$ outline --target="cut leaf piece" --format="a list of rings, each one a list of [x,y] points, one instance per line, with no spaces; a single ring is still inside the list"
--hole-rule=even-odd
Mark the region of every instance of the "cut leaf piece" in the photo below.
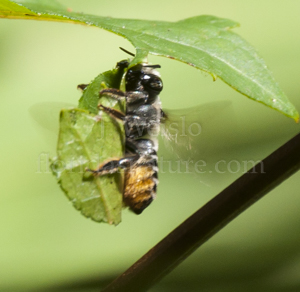
[[[229,30],[239,25],[233,21],[212,16],[198,16],[176,22],[150,21],[140,20],[118,19],[69,12],[67,9],[53,1],[45,0],[32,0],[22,1],[22,6],[16,6],[17,1],[0,0],[0,17],[7,18],[18,18],[42,20],[49,20],[80,23],[99,27],[115,33],[128,39],[136,48],[139,53],[137,57],[145,56],[147,52],[158,55],[164,56],[181,61],[211,74],[214,79],[218,77],[236,90],[250,98],[262,103],[296,120],[300,119],[299,114],[275,81],[271,73],[266,66],[265,62],[258,55],[254,48],[239,36]]]
[[[95,177],[85,170],[86,168],[95,169],[104,162],[112,158],[120,158],[124,156],[124,141],[125,137],[123,125],[119,123],[108,115],[101,112],[101,117],[98,113],[98,103],[121,110],[122,106],[121,102],[109,98],[103,97],[99,98],[99,91],[103,88],[107,86],[115,88],[120,88],[124,68],[117,68],[99,75],[85,88],[82,96],[79,102],[79,109],[74,109],[62,110],[60,116],[60,126],[57,150],[57,157],[52,163],[52,168],[53,172],[56,176],[61,187],[76,208],[79,209],[84,216],[89,217],[96,221],[103,221],[112,224],[118,224],[121,220],[123,181],[123,174],[119,174],[107,175],[99,177]]]
[[[119,89],[124,71],[124,68],[118,68],[99,74],[88,86],[83,92],[83,94],[79,101],[79,108],[85,109],[97,115],[98,111],[98,104],[100,103],[104,105],[109,107],[113,107],[117,102],[110,98],[101,97],[101,99],[99,102],[99,93],[102,89],[107,88],[115,88]]]
[[[123,179],[121,173],[96,177],[85,171],[86,166],[87,167],[96,169],[100,163],[113,157],[122,157],[123,153],[122,147],[123,143],[120,133],[120,129],[116,130],[117,124],[110,121],[107,122],[103,119],[99,121],[95,116],[90,114],[86,111],[78,109],[72,109],[70,110],[62,110],[60,118],[60,130],[57,151],[57,158],[53,161],[51,165],[53,172],[56,176],[61,187],[74,206],[85,216],[97,221],[103,221],[112,224],[118,224],[121,220]]]

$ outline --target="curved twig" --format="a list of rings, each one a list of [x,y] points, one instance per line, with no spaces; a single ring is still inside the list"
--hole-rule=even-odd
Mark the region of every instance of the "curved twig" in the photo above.
[[[105,288],[102,292],[121,291],[125,291],[138,292],[145,291],[156,283],[165,275],[174,269],[176,266],[233,219],[294,173],[300,168],[300,133],[284,145],[278,149],[234,182],[195,213],[175,229],[120,276]]]

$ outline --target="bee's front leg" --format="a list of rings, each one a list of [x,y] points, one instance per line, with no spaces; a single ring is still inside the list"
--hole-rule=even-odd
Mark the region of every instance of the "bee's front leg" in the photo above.
[[[137,162],[140,156],[138,155],[132,155],[134,156],[125,157],[118,160],[111,160],[100,165],[99,168],[94,170],[92,169],[87,168],[86,171],[91,172],[96,176],[100,176],[108,174],[112,174],[118,172],[119,169],[127,169]]]
[[[125,116],[122,112],[112,108],[103,106],[101,103],[98,107],[100,108],[105,112],[114,118],[123,121],[125,120]]]
[[[134,105],[141,105],[147,103],[149,95],[146,91],[130,91],[124,92],[118,89],[112,88],[107,88],[100,91],[99,96],[104,95],[111,98],[115,99],[119,101],[126,100],[126,104],[129,106]]]

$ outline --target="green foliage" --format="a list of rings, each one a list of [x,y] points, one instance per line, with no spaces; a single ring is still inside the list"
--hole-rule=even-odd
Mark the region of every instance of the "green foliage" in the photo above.
[[[230,30],[239,24],[227,19],[218,18],[213,16],[199,16],[176,22],[150,21],[129,19],[120,19],[82,14],[70,12],[55,1],[46,0],[42,1],[31,0],[22,1],[22,6],[18,6],[16,1],[0,0],[0,17],[7,18],[18,18],[42,20],[49,20],[78,23],[102,28],[127,38],[137,48],[137,57],[133,63],[140,62],[149,53],[175,59],[210,73],[214,79],[219,78],[244,95],[279,111],[289,117],[298,120],[299,115],[295,108],[289,101],[274,79],[271,73],[267,68],[265,63],[258,55],[254,48],[239,36]]]
[[[98,114],[98,109],[97,107],[99,103],[99,91],[105,88],[119,88],[120,86],[123,74],[123,70],[117,69],[107,71],[98,75],[90,85],[85,89],[83,94],[79,101],[79,108],[85,109],[94,114]],[[111,106],[112,99],[106,99],[105,97],[101,97],[101,103],[107,106]]]
[[[55,175],[62,189],[73,204],[83,215],[97,221],[102,221],[117,225],[121,221],[122,201],[122,174],[119,173],[100,177],[95,177],[85,170],[87,168],[95,169],[106,160],[113,157],[119,158],[124,155],[124,134],[122,125],[104,113],[100,116],[98,116],[97,104],[100,103],[106,106],[113,107],[119,110],[121,105],[117,101],[103,97],[99,99],[99,91],[105,87],[112,87],[119,88],[122,78],[123,70],[115,69],[101,74],[94,79],[84,91],[79,103],[79,109],[62,110],[60,116],[60,128],[57,149],[57,157],[51,164],[52,170]]]
[[[250,98],[262,103],[298,121],[298,113],[279,87],[263,60],[259,57],[254,48],[239,36],[230,30],[238,26],[236,22],[207,15],[195,17],[176,22],[150,21],[130,19],[117,19],[70,12],[56,1],[44,0],[33,0],[17,1],[0,0],[0,17],[71,22],[102,28],[126,38],[135,46],[137,51],[136,56],[131,65],[138,63],[144,60],[149,53],[163,56],[180,61],[207,72],[212,75],[214,79],[219,78],[236,90]],[[120,88],[124,71],[115,69],[99,75],[85,90],[79,102],[79,109],[62,110],[60,120],[60,130],[57,151],[58,158],[52,162],[52,169],[65,193],[77,209],[81,210],[82,214],[96,221],[103,221],[113,224],[118,224],[121,220],[122,198],[122,178],[120,174],[98,177],[94,177],[85,171],[86,167],[94,169],[106,160],[113,157],[120,158],[124,152],[124,132],[121,126],[104,113],[100,120],[98,116],[99,92],[104,87]],[[124,109],[122,105],[113,100],[102,97],[100,101],[103,105],[116,108],[120,110]]]

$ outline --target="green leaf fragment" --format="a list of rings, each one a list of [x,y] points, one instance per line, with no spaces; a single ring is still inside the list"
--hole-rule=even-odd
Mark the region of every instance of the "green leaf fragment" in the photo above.
[[[95,177],[86,171],[86,167],[95,169],[102,163],[112,157],[121,157],[123,154],[122,144],[123,142],[119,132],[115,130],[116,125],[110,121],[98,120],[96,116],[91,114],[86,111],[78,109],[73,109],[69,110],[62,110],[60,117],[60,129],[57,150],[57,158],[51,163],[52,171],[56,176],[61,187],[74,206],[85,216],[97,221],[103,221],[112,224],[117,224],[121,221],[122,199],[122,174],[118,173],[99,177]]]
[[[22,1],[22,9],[28,8],[33,13],[20,15],[15,1],[0,0],[0,17],[63,21],[95,26],[102,28],[127,38],[137,49],[137,56],[132,63],[137,63],[148,53],[167,57],[178,60],[205,71],[212,75],[214,79],[219,78],[236,90],[246,96],[270,107],[297,121],[300,115],[277,84],[262,58],[260,58],[254,48],[239,36],[229,29],[239,26],[236,22],[208,15],[198,16],[175,22],[152,21],[124,19],[96,16],[70,12],[61,6],[52,5],[52,1],[36,1],[32,0]]]
[[[124,154],[124,139],[125,137],[123,125],[106,114],[102,112],[98,115],[98,103],[121,110],[122,103],[110,98],[101,97],[99,102],[99,92],[101,88],[108,87],[119,88],[123,74],[123,69],[116,69],[102,73],[96,77],[87,87],[84,91],[79,103],[79,109],[62,110],[60,117],[60,128],[57,149],[57,158],[53,161],[51,166],[54,174],[55,174],[61,187],[74,206],[85,216],[99,222],[106,222],[117,225],[121,220],[122,203],[123,177],[122,173],[119,173],[97,177],[86,171],[86,168],[95,169],[101,164],[112,158],[121,158]]]
[[[112,107],[116,104],[116,100],[108,99],[103,96],[99,102],[99,93],[102,89],[107,88],[120,88],[122,77],[124,73],[124,69],[118,68],[100,74],[94,79],[84,91],[82,96],[79,101],[79,108],[87,110],[94,114],[98,114],[98,104],[100,103],[106,106]]]

